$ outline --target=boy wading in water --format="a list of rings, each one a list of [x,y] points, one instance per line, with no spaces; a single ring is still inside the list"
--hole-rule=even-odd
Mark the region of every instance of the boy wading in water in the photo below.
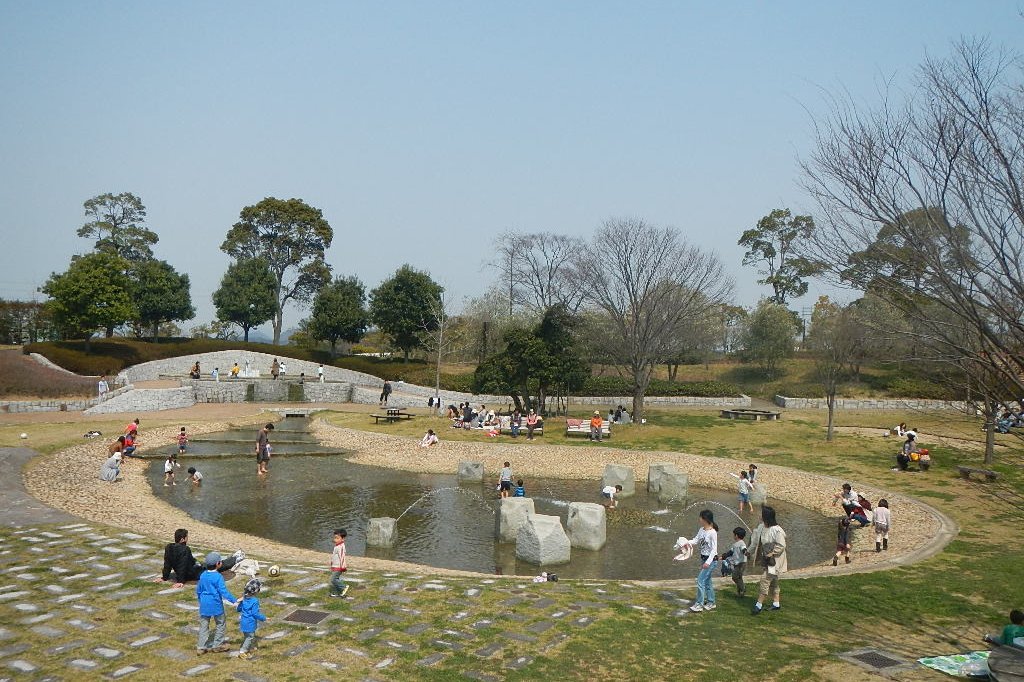
[[[333,534],[334,542],[334,548],[332,552],[330,570],[331,568],[330,597],[345,597],[350,587],[345,582],[343,575],[347,570],[347,558],[345,544],[345,539],[347,536],[345,529],[336,529]]]
[[[267,423],[264,428],[259,431],[256,447],[256,457],[258,470],[257,474],[267,474],[270,455],[269,432],[275,428],[273,423]]]

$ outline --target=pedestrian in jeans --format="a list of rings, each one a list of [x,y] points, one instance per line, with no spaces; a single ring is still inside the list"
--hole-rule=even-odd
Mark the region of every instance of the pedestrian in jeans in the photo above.
[[[347,533],[345,529],[338,529],[334,531],[334,548],[333,548],[330,568],[332,573],[331,578],[331,584],[329,596],[334,597],[343,597],[347,594],[349,587],[345,582],[343,573],[347,571],[347,557],[345,545],[345,540]]]
[[[252,578],[246,583],[243,593],[243,599],[238,602],[236,608],[240,614],[240,630],[244,637],[237,657],[244,660],[252,657],[251,651],[258,648],[256,633],[259,621],[266,621],[266,616],[260,612],[260,603],[257,596],[261,590],[262,584],[258,578]]]
[[[712,578],[717,563],[718,555],[717,537],[718,529],[711,511],[706,509],[701,511],[699,515],[701,526],[694,538],[687,542],[697,549],[702,559],[701,569],[697,578],[697,588],[695,601],[690,610],[695,612],[710,611],[716,609],[715,594]]]
[[[222,563],[220,554],[215,551],[206,555],[205,562],[206,570],[199,579],[196,589],[196,593],[199,604],[199,629],[197,643],[197,654],[201,655],[210,652],[218,653],[228,651],[228,647],[223,645],[226,627],[226,619],[223,602],[226,600],[236,607],[237,601],[228,591],[223,577],[218,571]],[[210,632],[210,618],[214,620],[215,625],[214,632]]]

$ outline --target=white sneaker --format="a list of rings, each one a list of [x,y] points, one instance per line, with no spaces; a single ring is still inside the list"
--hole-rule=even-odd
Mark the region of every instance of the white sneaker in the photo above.
[[[706,611],[708,611],[716,609],[716,603],[706,603],[703,608]]]
[[[700,604],[695,603],[690,607],[690,611],[695,612],[700,612],[704,610],[704,607]]]

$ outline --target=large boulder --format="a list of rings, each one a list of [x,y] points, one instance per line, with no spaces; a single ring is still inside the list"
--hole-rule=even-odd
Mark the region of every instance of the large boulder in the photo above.
[[[463,481],[484,481],[484,466],[482,462],[460,461],[458,466],[457,475],[458,480]]]
[[[594,550],[599,550],[605,545],[607,537],[606,526],[606,509],[603,505],[594,503],[574,502],[569,504],[566,526],[572,547]]]
[[[687,496],[688,490],[688,475],[679,470],[667,472],[660,478],[658,496],[659,502],[665,504],[683,499]]]
[[[651,493],[659,493],[661,489],[661,479],[668,473],[678,473],[679,469],[675,463],[655,463],[649,465],[647,481],[647,491]]]
[[[521,526],[526,522],[527,518],[535,513],[534,499],[525,497],[510,497],[500,499],[495,519],[496,524],[495,535],[500,542],[517,542],[518,533]]]
[[[624,465],[612,464],[608,464],[605,468],[602,481],[602,487],[620,485],[622,486],[622,491],[617,494],[617,497],[628,497],[635,494],[635,474],[632,468]]]
[[[389,517],[369,518],[367,529],[366,542],[367,546],[384,547],[390,547],[394,545],[396,540],[397,519]]]
[[[569,562],[571,553],[570,541],[563,528],[559,516],[533,514],[529,516],[520,528],[516,543],[516,557],[525,562],[541,566],[563,564]]]

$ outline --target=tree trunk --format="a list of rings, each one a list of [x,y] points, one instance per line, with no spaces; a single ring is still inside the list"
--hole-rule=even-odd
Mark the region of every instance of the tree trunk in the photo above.
[[[114,328],[111,324],[111,326],[107,326],[105,329],[105,337],[108,338],[112,338],[114,332]]]
[[[159,322],[153,322],[152,338],[154,343],[157,343],[159,338]]]
[[[632,417],[633,423],[640,424],[643,417],[644,403],[644,395],[645,391],[643,387],[635,384],[634,386],[633,403],[633,415]]]
[[[249,335],[250,327],[246,326],[243,326],[244,336],[244,340],[247,344],[249,340]]]
[[[992,464],[994,455],[995,431],[996,431],[994,419],[988,418],[985,425],[986,435],[985,441],[984,464],[988,465]]]
[[[675,363],[667,363],[669,381],[675,382],[679,366],[679,364]]]
[[[331,342],[331,355],[332,359],[336,358],[337,357],[336,348],[336,340],[332,339]]]
[[[280,341],[283,323],[283,312],[279,309],[274,318],[273,325],[273,345],[279,345]]]
[[[832,442],[834,438],[834,422],[835,400],[835,388],[833,387],[828,390],[827,398],[828,418],[826,440],[828,442]]]

